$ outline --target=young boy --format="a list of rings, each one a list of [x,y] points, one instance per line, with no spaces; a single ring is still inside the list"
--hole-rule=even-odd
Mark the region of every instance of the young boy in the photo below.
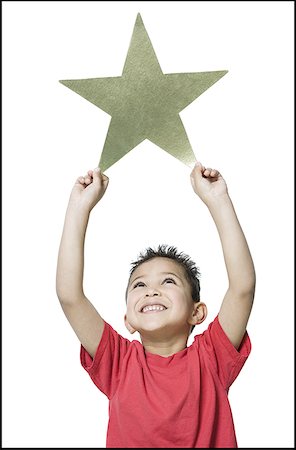
[[[64,312],[81,343],[81,363],[95,384],[109,399],[109,422],[107,434],[107,447],[122,448],[237,448],[237,443],[228,396],[229,387],[238,375],[250,352],[251,347],[246,328],[253,302],[255,287],[255,270],[245,237],[239,223],[224,180],[220,173],[197,162],[191,173],[191,182],[194,191],[207,206],[217,227],[221,242],[229,281],[229,285],[218,314],[203,333],[196,335],[192,344],[187,348],[187,340],[194,326],[203,322],[207,314],[206,305],[200,301],[198,270],[190,258],[173,247],[160,246],[155,250],[150,248],[133,263],[126,293],[126,307],[125,324],[131,333],[138,331],[142,341],[125,339],[102,319],[83,291],[84,240],[90,212],[106,191],[109,179],[97,169],[88,171],[87,176],[78,178],[71,192],[60,246],[57,269],[57,294]]]

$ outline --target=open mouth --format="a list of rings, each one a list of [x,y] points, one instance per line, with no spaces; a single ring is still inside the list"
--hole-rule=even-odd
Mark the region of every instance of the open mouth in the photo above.
[[[164,305],[158,304],[155,304],[151,305],[147,305],[143,307],[140,311],[142,313],[154,313],[163,311],[167,309]]]

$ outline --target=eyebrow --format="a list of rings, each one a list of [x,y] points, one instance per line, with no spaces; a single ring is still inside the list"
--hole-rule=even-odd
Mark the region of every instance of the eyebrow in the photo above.
[[[160,272],[161,275],[169,275],[174,276],[180,280],[182,282],[183,282],[182,278],[181,278],[177,275],[175,273],[169,272]],[[144,278],[145,276],[146,275],[141,275],[137,277],[132,281],[130,283],[131,286],[136,280],[140,278]]]

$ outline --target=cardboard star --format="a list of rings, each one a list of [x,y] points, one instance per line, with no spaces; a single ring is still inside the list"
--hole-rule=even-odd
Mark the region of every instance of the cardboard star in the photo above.
[[[122,75],[118,77],[96,78],[73,80],[59,80],[62,84],[66,86],[112,116],[100,160],[99,166],[103,172],[119,160],[146,138],[187,165],[192,166],[196,160],[179,114],[189,104],[227,73],[227,70],[206,72],[163,74],[150,40],[143,23],[140,14],[138,14],[135,24]]]

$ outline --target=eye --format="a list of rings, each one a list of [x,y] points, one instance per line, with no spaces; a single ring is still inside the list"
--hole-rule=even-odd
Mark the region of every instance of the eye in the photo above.
[[[136,282],[133,287],[134,288],[146,286],[145,285],[143,282],[139,281],[140,282]]]
[[[171,278],[165,278],[163,282],[163,284],[176,284],[175,280]]]

